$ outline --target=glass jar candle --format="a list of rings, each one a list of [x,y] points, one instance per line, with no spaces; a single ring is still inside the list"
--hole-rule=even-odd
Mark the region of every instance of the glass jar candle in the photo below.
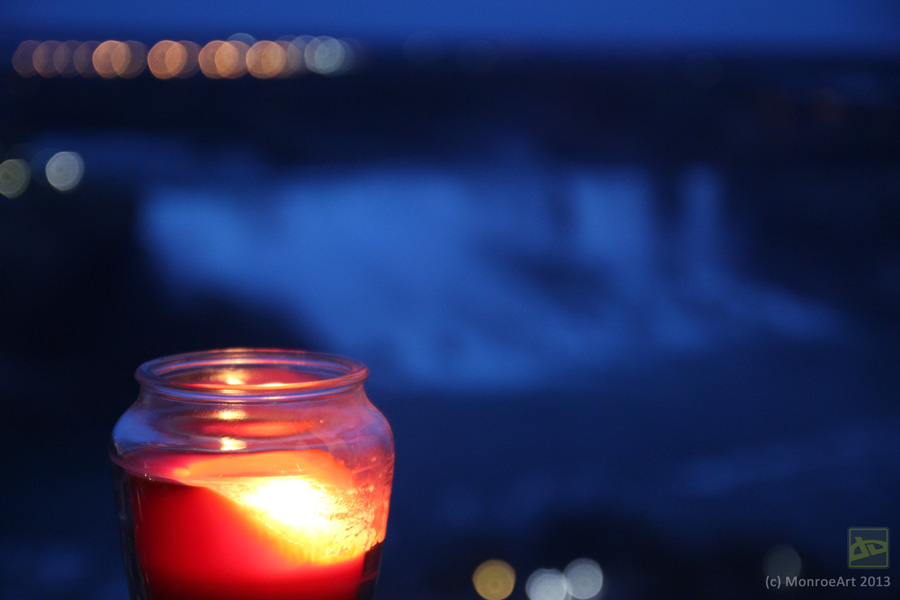
[[[141,394],[114,426],[111,447],[121,538],[132,600],[365,600],[373,598],[387,521],[394,458],[393,439],[388,423],[367,398],[362,385],[369,371],[360,362],[332,355],[282,350],[232,349],[170,356],[145,363],[136,372]]]

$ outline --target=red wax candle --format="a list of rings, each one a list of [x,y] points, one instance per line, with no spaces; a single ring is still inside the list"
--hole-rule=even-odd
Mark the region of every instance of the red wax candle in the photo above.
[[[370,554],[381,552],[376,533],[369,524],[371,507],[364,494],[351,488],[351,472],[322,450],[303,450],[209,456],[140,451],[129,457],[124,467],[133,515],[136,556],[149,600],[356,600],[361,588],[372,586],[376,571],[364,568]],[[275,472],[296,473],[292,475],[266,475]]]
[[[176,355],[144,363],[135,374],[142,387],[138,400],[125,411],[112,433],[111,458],[116,469],[117,503],[123,550],[132,600],[372,600],[386,526],[394,459],[393,438],[385,418],[367,399],[362,384],[369,372],[362,363],[333,355],[274,349],[233,349]]]

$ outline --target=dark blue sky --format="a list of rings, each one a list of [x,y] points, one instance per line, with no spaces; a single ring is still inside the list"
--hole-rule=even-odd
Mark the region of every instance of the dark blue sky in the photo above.
[[[663,1],[659,0],[456,0],[452,2],[413,0],[331,0],[326,2],[306,0],[212,1],[158,0],[137,3],[129,0],[20,0],[3,7],[5,25],[0,25],[0,31],[9,43],[25,38],[74,37],[160,38],[217,35],[245,32],[260,37],[288,34],[343,35],[390,43],[402,42],[410,34],[425,30],[451,40],[478,37],[491,41],[534,42],[562,45],[618,46],[628,49],[679,47],[684,45],[746,50],[853,51],[900,54],[900,2],[893,0],[736,0],[729,2],[710,0]]]

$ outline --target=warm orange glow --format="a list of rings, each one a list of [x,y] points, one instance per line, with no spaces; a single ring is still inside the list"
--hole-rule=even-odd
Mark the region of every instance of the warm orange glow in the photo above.
[[[241,420],[247,418],[247,413],[245,410],[237,409],[228,409],[219,411],[215,414],[216,418],[228,421],[234,421]]]
[[[216,53],[226,42],[219,40],[213,40],[203,46],[198,55],[198,61],[199,67],[204,76],[213,79],[219,79],[221,76],[216,65]]]
[[[179,76],[186,66],[188,61],[188,53],[186,48],[178,42],[167,40],[162,40],[154,45],[147,54],[148,67],[153,75],[160,79],[168,79]]]
[[[365,520],[354,514],[347,512],[346,501],[332,491],[316,482],[303,478],[273,478],[250,483],[225,491],[225,494],[247,509],[276,533],[291,542],[291,546],[283,546],[289,556],[294,556],[301,561],[325,565],[341,562],[363,555],[368,550]]]
[[[248,51],[246,55],[246,62],[249,73],[253,76],[259,78],[272,78],[281,76],[285,72],[287,65],[287,53],[284,47],[276,42],[268,41],[261,41],[254,44]]]
[[[198,59],[201,48],[200,45],[192,41],[182,40],[178,42],[186,54],[186,61],[184,67],[175,76],[179,78],[186,78],[195,75],[200,69]]]
[[[53,40],[43,41],[34,51],[32,59],[35,71],[43,77],[48,78],[55,76],[57,72],[53,62],[53,57],[55,50],[59,47],[60,42]]]
[[[13,56],[12,61],[13,68],[20,76],[27,77],[34,77],[37,73],[33,61],[33,56],[36,49],[40,46],[40,42],[33,40],[26,40],[19,44]]]
[[[117,74],[113,64],[113,56],[121,43],[113,40],[107,40],[98,45],[93,53],[92,62],[94,68],[98,75],[108,79],[115,78]]]
[[[241,41],[234,40],[226,42],[216,50],[215,61],[216,68],[220,76],[227,79],[235,79],[247,74],[247,68],[246,55],[250,48],[249,45]]]
[[[206,487],[228,498],[244,509],[247,515],[280,540],[279,548],[284,556],[304,563],[335,564],[362,555],[383,537],[371,526],[373,507],[353,486],[352,472],[323,450],[309,450],[297,452],[286,451],[238,454],[227,457],[198,459],[171,470],[171,477],[181,483]],[[226,439],[222,443],[235,441]]]
[[[124,76],[129,70],[133,62],[131,47],[123,42],[118,42],[112,51],[110,57],[110,63],[116,76]]]
[[[230,437],[236,439],[261,439],[269,437],[294,435],[310,429],[310,423],[306,421],[270,421],[246,418],[244,411],[222,411],[213,415],[214,419],[206,422],[201,426],[200,431],[203,435],[222,437]]]
[[[140,42],[129,40],[131,41],[122,42],[114,49],[112,56],[112,66],[118,76],[124,78],[132,78],[142,73],[146,66],[146,60],[147,50],[145,45]]]
[[[147,54],[147,63],[152,74],[159,79],[184,78],[192,76],[199,70],[198,57],[200,53],[200,47],[196,43],[188,41],[182,41],[162,40],[153,46]]]
[[[92,64],[97,73],[102,77],[111,79],[116,77],[133,78],[140,74],[146,67],[146,46],[136,41],[129,41],[125,42],[109,40],[99,44],[93,53]]]
[[[478,595],[486,600],[504,600],[511,595],[515,585],[515,572],[511,565],[502,560],[492,559],[481,563],[473,573],[472,581]]]
[[[239,481],[245,478],[264,478],[273,474],[280,476],[304,476],[321,481],[326,481],[335,486],[346,489],[350,488],[353,475],[325,450],[304,450],[302,451],[273,451],[232,455],[224,457],[195,458],[181,465],[176,469],[181,475],[173,471],[171,477],[183,483],[205,484],[210,481],[225,479]],[[162,477],[168,476],[165,472]]]
[[[55,71],[60,75],[67,78],[73,77],[78,74],[74,62],[74,54],[80,44],[75,41],[68,41],[60,44],[55,50],[52,58]]]
[[[113,50],[110,56],[110,63],[117,76],[123,76],[127,73],[132,63],[131,46],[123,42],[119,42]]]
[[[221,439],[220,447],[222,451],[233,451],[246,449],[248,445],[245,441],[234,438],[225,437]]]
[[[357,58],[355,48],[346,41],[326,36],[316,37],[306,36],[281,38],[276,41],[264,40],[257,41],[247,34],[236,34],[227,41],[215,40],[203,46],[191,41],[161,40],[149,48],[142,42],[109,40],[103,42],[45,41],[26,40],[19,44],[12,59],[13,68],[22,77],[73,77],[134,78],[148,68],[157,79],[188,78],[200,71],[208,78],[236,79],[248,74],[261,79],[292,77],[307,71],[333,76],[349,72]]]

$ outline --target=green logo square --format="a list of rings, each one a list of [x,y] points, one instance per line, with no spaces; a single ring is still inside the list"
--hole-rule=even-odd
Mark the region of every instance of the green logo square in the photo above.
[[[848,568],[889,568],[889,528],[848,528]]]

